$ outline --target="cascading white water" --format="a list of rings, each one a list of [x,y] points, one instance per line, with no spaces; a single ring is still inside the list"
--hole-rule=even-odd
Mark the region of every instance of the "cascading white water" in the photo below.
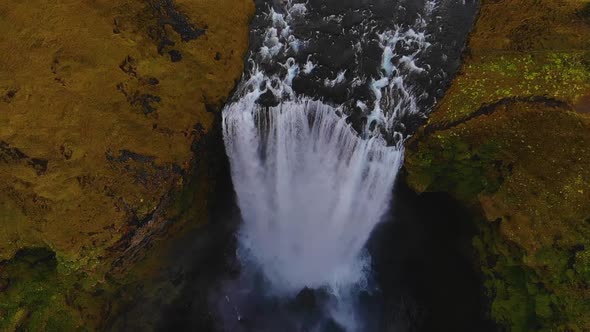
[[[345,113],[343,106],[333,106],[295,94],[292,88],[293,79],[298,75],[309,75],[317,66],[309,56],[306,63],[298,64],[289,54],[296,53],[306,45],[292,34],[291,21],[305,15],[307,10],[304,4],[288,1],[280,14],[271,8],[267,17],[269,23],[259,50],[251,54],[252,70],[238,86],[239,99],[227,105],[223,111],[224,141],[231,165],[232,177],[239,205],[244,221],[239,234],[242,260],[257,266],[264,274],[274,292],[281,294],[291,294],[305,287],[316,288],[326,287],[336,292],[349,286],[363,284],[368,261],[363,248],[373,229],[380,221],[390,202],[393,185],[403,158],[402,139],[395,145],[389,145],[381,135],[381,130],[393,134],[394,126],[404,114],[418,112],[411,85],[405,84],[404,77],[426,70],[415,65],[414,59],[428,46],[424,33],[411,28],[398,26],[395,30],[376,34],[367,26],[367,33],[378,39],[383,50],[382,76],[378,78],[354,78],[353,86],[363,80],[372,82],[373,100],[356,102],[359,108],[366,113],[368,120],[363,138],[357,134],[341,115]],[[282,74],[266,74],[258,64],[271,62],[285,57]],[[269,91],[280,101],[277,107],[262,107],[256,101]],[[345,70],[323,80],[327,88],[346,83]],[[406,53],[393,54],[396,46]],[[425,22],[420,17],[417,28]]]
[[[363,278],[363,264],[359,260],[361,251],[373,228],[377,224],[388,205],[395,177],[400,166],[402,151],[398,146],[388,146],[379,136],[362,140],[333,108],[318,101],[300,100],[286,102],[265,111],[250,101],[238,102],[229,106],[224,113],[224,137],[232,168],[232,175],[244,222],[240,236],[241,244],[260,266],[278,291],[298,291],[305,287],[317,288],[328,285],[353,284]]]

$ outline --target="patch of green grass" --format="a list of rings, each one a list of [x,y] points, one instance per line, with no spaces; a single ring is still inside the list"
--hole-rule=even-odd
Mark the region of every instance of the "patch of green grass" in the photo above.
[[[506,98],[541,96],[572,102],[590,90],[590,72],[585,62],[589,52],[581,51],[562,52],[554,51],[539,53],[527,54],[511,53],[482,55],[466,64],[463,69],[464,74],[457,77],[449,95],[445,98],[437,111],[431,117],[430,124],[456,121],[465,118],[484,105],[493,103]]]
[[[0,268],[0,277],[5,288],[0,294],[0,330],[5,331],[19,330],[24,331],[85,331],[82,315],[75,307],[87,298],[83,291],[77,293],[74,287],[68,283],[69,276],[60,276],[57,271],[58,263],[54,252],[45,248],[32,248],[19,251],[13,259],[3,262]]]
[[[490,224],[482,220],[479,224],[480,234],[473,239],[473,247],[478,255],[481,268],[486,280],[485,286],[492,300],[490,313],[493,319],[513,331],[585,331],[584,319],[590,311],[590,302],[583,292],[575,292],[576,288],[584,289],[586,280],[584,276],[570,270],[569,262],[573,255],[566,250],[555,248],[543,248],[536,257],[543,263],[535,268],[526,263],[528,259],[521,250],[503,240],[496,228],[496,224]]]
[[[473,146],[455,136],[435,135],[432,140],[423,144],[428,146],[421,146],[417,154],[409,153],[406,162],[408,172],[408,181],[419,187],[424,191],[451,191],[458,199],[467,200],[483,191],[495,191],[501,183],[501,177],[499,173],[503,171],[497,157],[498,147],[493,141],[481,146]]]

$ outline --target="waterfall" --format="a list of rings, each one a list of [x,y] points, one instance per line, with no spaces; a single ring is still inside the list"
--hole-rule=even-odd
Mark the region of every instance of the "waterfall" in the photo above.
[[[394,180],[401,162],[402,150],[399,146],[390,146],[380,137],[361,139],[339,114],[337,109],[317,101],[306,99],[286,102],[265,110],[250,101],[234,103],[227,108],[223,118],[225,143],[232,167],[232,175],[244,222],[240,235],[241,244],[260,266],[278,291],[298,291],[305,287],[315,288],[333,284],[354,283],[363,278],[363,264],[359,260],[362,249],[372,230],[387,209]]]
[[[305,2],[279,1],[259,16],[257,35],[263,36],[249,55],[249,68],[238,87],[234,99],[223,109],[223,133],[237,199],[243,221],[238,236],[240,261],[261,271],[270,292],[282,296],[293,296],[304,288],[327,289],[338,298],[347,289],[363,287],[371,261],[363,249],[372,231],[387,211],[394,183],[403,159],[403,142],[406,136],[404,120],[411,116],[419,116],[428,112],[434,103],[426,91],[413,82],[428,76],[431,66],[421,58],[431,45],[426,29],[437,4],[433,1],[426,1],[414,24],[398,24],[382,30],[376,29],[370,12],[358,10],[358,15],[368,16],[363,22],[350,30],[350,35],[359,40],[350,45],[356,61],[363,58],[368,43],[373,42],[382,50],[381,61],[377,63],[376,74],[368,75],[356,68],[328,69],[316,60],[317,52],[304,53],[315,42],[294,33],[305,21],[310,10]],[[293,81],[304,78],[319,91],[342,88],[351,96],[360,91],[359,98],[349,97],[353,102],[341,103],[323,100],[322,96],[297,93]],[[364,125],[353,128],[347,116],[357,113],[364,119]],[[321,18],[320,22],[339,24],[344,18],[334,15]]]

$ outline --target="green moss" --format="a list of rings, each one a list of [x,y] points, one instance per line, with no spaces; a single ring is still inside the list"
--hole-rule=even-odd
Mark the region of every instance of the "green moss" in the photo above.
[[[498,176],[499,169],[493,165],[498,165],[498,146],[493,141],[480,146],[473,146],[455,136],[434,135],[433,140],[425,143],[428,146],[420,146],[417,154],[409,154],[406,160],[409,181],[415,186],[419,186],[423,191],[450,191],[458,198],[464,200],[475,196],[483,191],[495,191],[500,184],[501,176]]]
[[[537,290],[533,286],[531,290],[527,283],[527,273],[519,263],[519,259],[522,255],[516,248],[507,246],[497,247],[498,233],[494,231],[496,224],[489,224],[482,220],[480,227],[480,236],[473,238],[473,245],[478,255],[483,274],[486,278],[485,285],[490,297],[495,298],[491,304],[490,313],[493,319],[502,324],[511,326],[512,331],[528,331],[534,322],[535,311],[534,304],[528,295]]]
[[[465,74],[459,76],[454,83],[453,90],[457,93],[451,93],[444,99],[438,112],[432,116],[430,123],[457,121],[468,116],[483,105],[490,104],[502,99],[513,97],[520,97],[543,96],[573,102],[590,89],[590,74],[584,62],[587,55],[587,51],[570,51],[564,52],[555,51],[532,54],[520,53],[487,54],[479,56],[468,63],[464,68]]]
[[[521,250],[503,240],[497,230],[498,225],[481,222],[480,227],[480,233],[473,241],[473,245],[478,255],[482,271],[486,277],[485,285],[492,300],[490,313],[493,319],[509,327],[511,331],[584,331],[586,326],[584,320],[590,309],[590,302],[581,295],[575,293],[575,288],[584,289],[587,279],[570,269],[569,263],[576,254],[568,254],[567,250],[560,250],[556,248],[545,248],[539,251],[535,258],[538,265],[523,263],[529,260]]]
[[[85,275],[63,275],[58,272],[58,262],[53,251],[44,248],[32,248],[19,251],[13,259],[3,262],[0,268],[0,279],[4,288],[0,293],[0,331],[86,331],[92,326],[98,326],[97,315],[104,298],[100,296],[94,296],[92,291],[83,287],[78,281],[90,279]]]
[[[575,271],[583,280],[590,281],[590,248],[586,248],[576,253],[574,263],[574,267]]]
[[[52,308],[62,308],[64,300],[61,294],[62,289],[56,274],[57,261],[54,252],[41,248],[21,250],[14,259],[4,264],[1,268],[1,274],[6,283],[7,288],[0,294],[0,310],[4,313],[0,319],[0,329],[12,330],[17,328],[27,331],[36,331],[47,330],[48,310]],[[71,316],[61,319],[62,324],[71,324]]]

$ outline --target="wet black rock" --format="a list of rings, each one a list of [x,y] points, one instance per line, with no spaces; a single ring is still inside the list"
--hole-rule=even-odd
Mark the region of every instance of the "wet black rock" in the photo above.
[[[182,60],[182,54],[177,50],[171,50],[168,52],[170,56],[170,60],[173,62],[178,62]]]

